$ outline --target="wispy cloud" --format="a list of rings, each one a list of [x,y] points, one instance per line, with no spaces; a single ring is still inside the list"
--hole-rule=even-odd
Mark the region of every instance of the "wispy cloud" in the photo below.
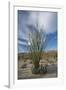
[[[38,20],[39,28],[43,28],[41,29],[45,30],[46,33],[52,33],[56,31],[57,29],[57,13],[55,12],[30,12],[28,20],[28,23],[34,25],[35,26],[38,18]]]

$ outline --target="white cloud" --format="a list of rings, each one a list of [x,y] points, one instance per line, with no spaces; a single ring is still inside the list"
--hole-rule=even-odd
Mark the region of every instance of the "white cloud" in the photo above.
[[[47,33],[51,33],[56,31],[57,29],[57,13],[55,12],[30,12],[29,18],[28,21],[29,19],[28,23],[31,24],[35,25],[37,21],[37,17],[38,19],[39,28],[43,28],[46,32]]]

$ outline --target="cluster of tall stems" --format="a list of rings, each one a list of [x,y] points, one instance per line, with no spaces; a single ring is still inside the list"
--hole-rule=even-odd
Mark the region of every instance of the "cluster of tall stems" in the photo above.
[[[33,64],[35,68],[38,68],[39,67],[39,63],[42,57],[42,53],[43,53],[45,47],[46,37],[46,36],[43,30],[41,29],[39,30],[37,29],[35,30],[31,33],[29,33],[29,47],[30,59],[31,59]]]

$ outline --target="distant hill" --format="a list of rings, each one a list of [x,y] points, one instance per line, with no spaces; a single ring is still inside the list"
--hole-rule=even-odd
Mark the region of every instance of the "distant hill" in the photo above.
[[[45,59],[53,58],[57,58],[58,54],[57,56],[57,51],[56,50],[52,50],[52,51],[43,52],[42,54],[42,58]],[[30,53],[18,53],[18,59],[27,59],[25,60],[30,59],[29,54]]]
[[[48,54],[46,55],[53,56],[57,54],[57,51],[56,50],[52,50],[45,53]]]

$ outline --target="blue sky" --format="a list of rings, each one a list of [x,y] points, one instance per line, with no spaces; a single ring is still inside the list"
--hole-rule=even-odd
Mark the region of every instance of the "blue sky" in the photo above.
[[[21,11],[23,10],[18,10],[18,53],[25,52],[29,51],[27,49],[27,47],[28,33],[33,31],[35,29],[33,28],[32,27],[32,25],[34,27],[35,27],[37,22],[38,22],[38,26],[41,30],[42,28],[46,34],[46,35],[48,39],[48,43],[45,49],[46,51],[51,50],[57,50],[57,12],[42,11],[23,11],[25,10]],[[28,26],[31,26],[31,27],[31,28],[28,28]]]

